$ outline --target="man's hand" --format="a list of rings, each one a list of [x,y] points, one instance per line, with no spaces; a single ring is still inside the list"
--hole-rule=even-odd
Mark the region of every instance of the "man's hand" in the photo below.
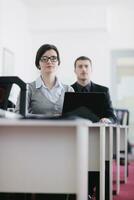
[[[113,122],[108,118],[101,118],[100,121],[101,123],[105,123],[109,124]]]

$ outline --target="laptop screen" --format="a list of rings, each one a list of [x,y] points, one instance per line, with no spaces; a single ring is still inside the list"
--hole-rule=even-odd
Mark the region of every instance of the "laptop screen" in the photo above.
[[[105,93],[95,92],[86,93],[72,92],[66,92],[64,98],[63,108],[62,115],[76,115],[82,117],[87,118],[94,122],[100,121],[98,120],[103,117],[104,113],[105,106],[106,102],[106,97]]]

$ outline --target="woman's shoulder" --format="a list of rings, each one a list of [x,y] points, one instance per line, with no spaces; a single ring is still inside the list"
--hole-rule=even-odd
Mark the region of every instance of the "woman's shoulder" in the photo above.
[[[74,90],[70,85],[64,84],[62,82],[62,85],[65,91],[68,92],[74,92]]]
[[[27,83],[29,93],[30,92],[32,92],[36,90],[36,81],[32,81],[32,82]]]

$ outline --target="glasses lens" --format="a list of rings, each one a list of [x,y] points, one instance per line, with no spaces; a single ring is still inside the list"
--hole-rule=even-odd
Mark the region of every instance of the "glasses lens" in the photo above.
[[[39,60],[41,60],[41,62],[47,62],[48,60],[48,58],[47,57],[43,57]]]
[[[57,61],[57,57],[55,56],[51,56],[50,58],[51,62],[56,62]]]
[[[40,61],[45,63],[48,62],[49,58],[51,62],[56,62],[57,61],[57,57],[55,56],[53,56],[49,57],[45,56],[43,57],[39,60],[42,60]]]

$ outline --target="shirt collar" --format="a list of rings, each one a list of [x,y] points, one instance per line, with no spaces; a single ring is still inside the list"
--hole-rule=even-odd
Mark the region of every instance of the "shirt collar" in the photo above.
[[[86,88],[87,92],[90,92],[91,84],[91,82],[89,83],[85,86],[80,85],[77,81],[77,88],[79,92],[82,92],[82,89],[85,88]]]
[[[63,88],[63,86],[61,82],[58,78],[59,77],[56,77],[56,81],[54,87],[59,87]]]
[[[42,80],[40,76],[36,79],[35,84],[36,84],[36,88],[38,88],[42,87]]]
[[[36,88],[39,88],[43,86],[43,87],[47,88],[45,84],[43,82],[41,78],[41,76],[39,76],[36,80]],[[63,88],[62,84],[58,78],[59,77],[56,77],[56,81],[54,87],[52,88],[54,88],[58,87]]]

